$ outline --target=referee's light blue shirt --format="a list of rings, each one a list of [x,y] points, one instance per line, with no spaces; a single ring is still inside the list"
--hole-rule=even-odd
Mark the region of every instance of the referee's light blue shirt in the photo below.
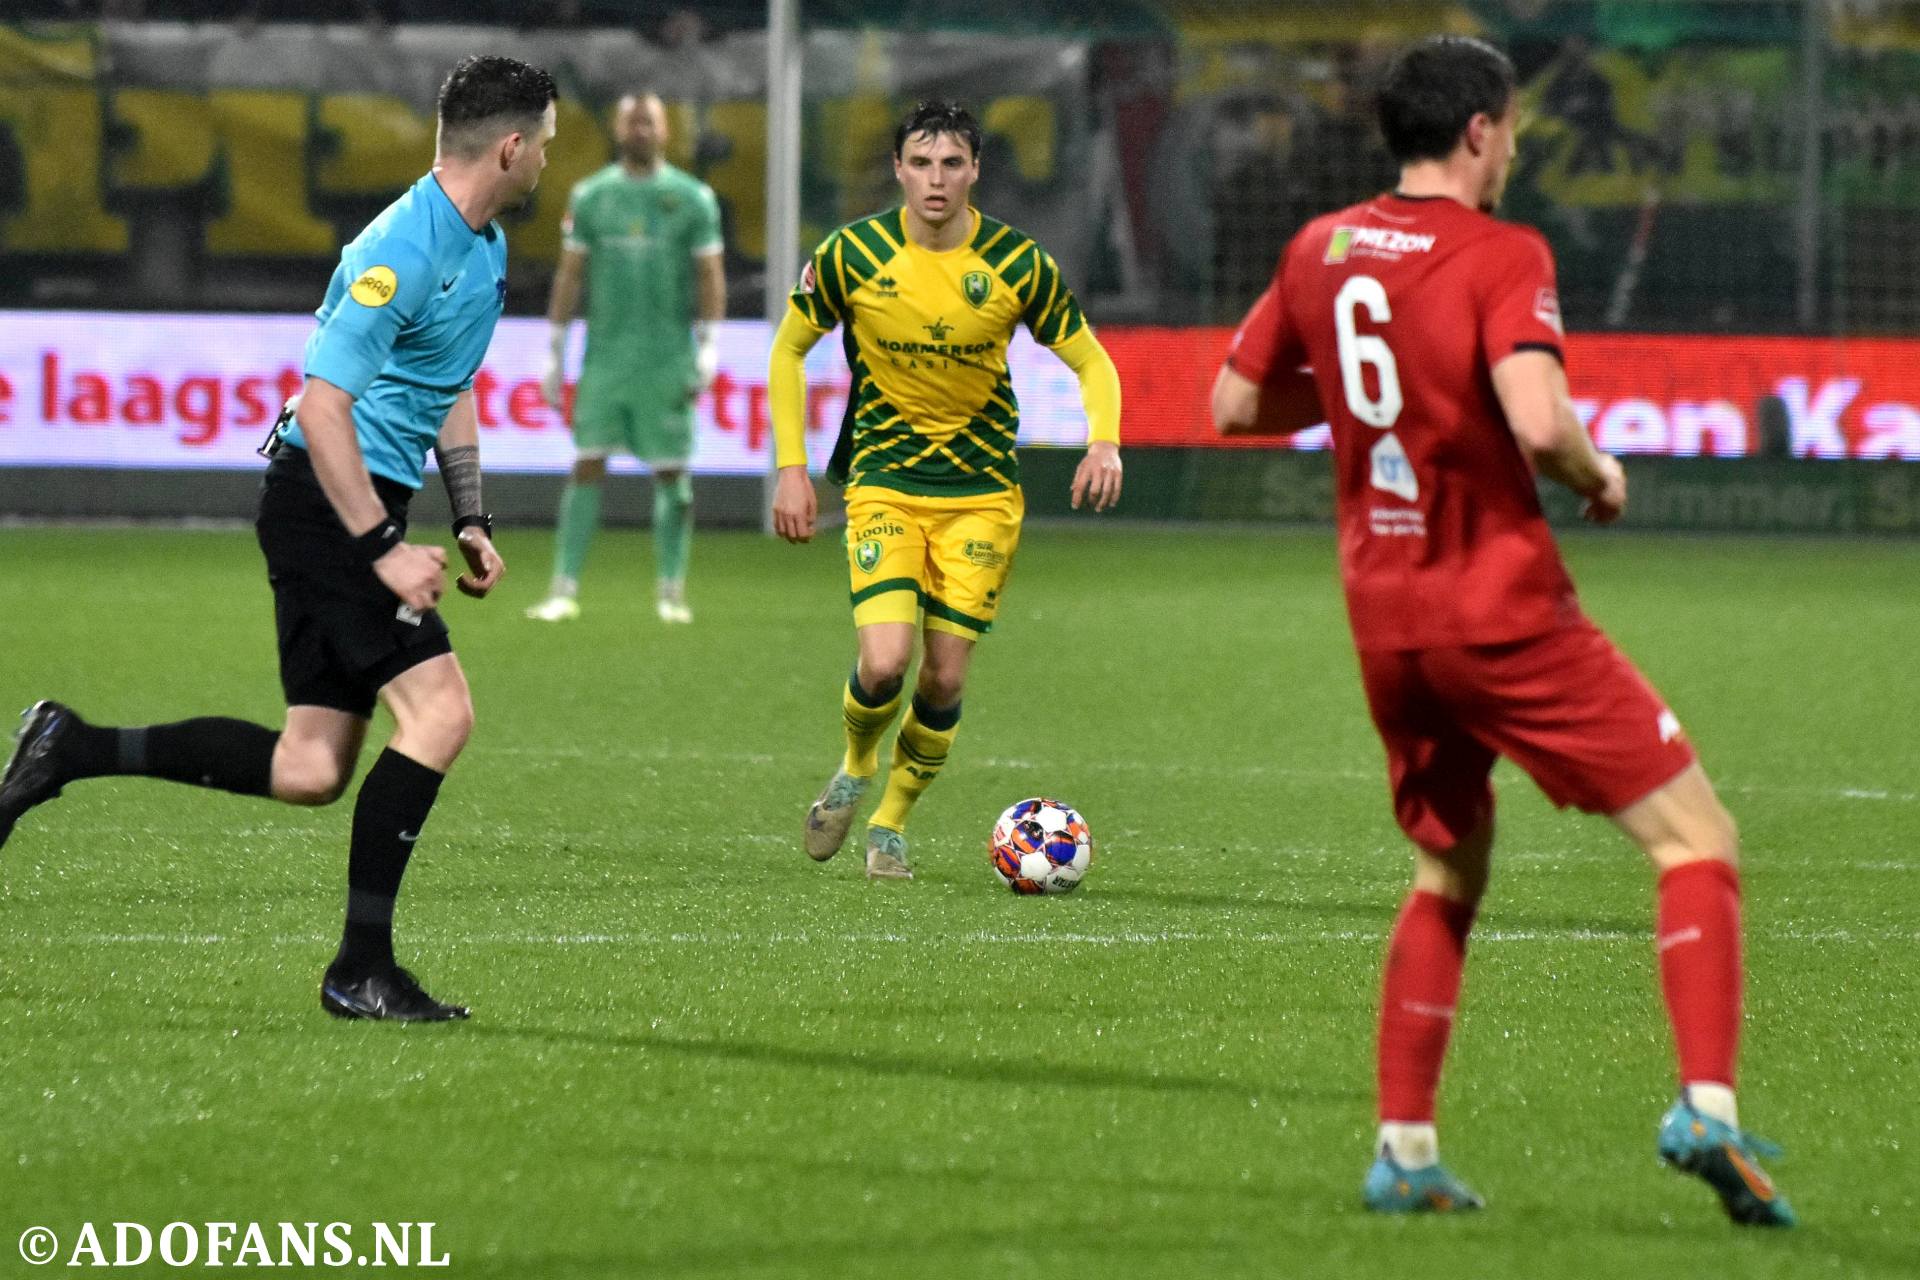
[[[382,212],[344,250],[316,316],[319,324],[305,346],[304,374],[332,383],[354,397],[353,414],[359,445],[369,472],[419,490],[425,460],[457,395],[471,387],[503,308],[506,284],[506,237],[497,221],[477,233],[468,225],[431,172]],[[284,430],[288,442],[307,447],[296,423]]]

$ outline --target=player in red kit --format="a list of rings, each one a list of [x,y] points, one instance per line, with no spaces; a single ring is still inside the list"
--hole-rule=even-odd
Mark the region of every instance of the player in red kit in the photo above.
[[[1678,1048],[1681,1092],[1657,1135],[1661,1158],[1711,1184],[1735,1222],[1787,1226],[1796,1218],[1756,1160],[1771,1149],[1739,1128],[1733,1093],[1743,978],[1736,834],[1672,711],[1582,611],[1536,499],[1536,471],[1584,496],[1589,520],[1609,524],[1626,508],[1626,480],[1618,461],[1596,449],[1574,413],[1561,360],[1561,327],[1552,255],[1539,233],[1492,218],[1514,154],[1514,69],[1503,54],[1475,39],[1437,36],[1406,51],[1387,73],[1378,102],[1382,133],[1403,171],[1396,191],[1312,221],[1288,245],[1271,286],[1244,320],[1213,392],[1214,420],[1223,432],[1290,432],[1325,417],[1333,430],[1341,572],[1368,703],[1386,750],[1396,820],[1416,846],[1414,879],[1387,948],[1378,1048],[1380,1143],[1362,1193],[1369,1208],[1387,1213],[1478,1209],[1483,1201],[1439,1162],[1433,1110],[1472,924],[1487,883],[1495,820],[1490,768],[1502,754],[1523,768],[1556,804],[1607,815],[1646,853],[1658,874],[1657,946],[1663,992]]]

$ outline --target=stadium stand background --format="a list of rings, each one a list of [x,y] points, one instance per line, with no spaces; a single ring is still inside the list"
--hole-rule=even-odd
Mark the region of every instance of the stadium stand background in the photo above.
[[[1196,445],[1190,414],[1168,422],[1212,373],[1222,335],[1264,286],[1281,245],[1305,219],[1391,183],[1369,116],[1368,84],[1396,46],[1433,29],[1487,34],[1514,54],[1527,122],[1505,212],[1544,230],[1557,250],[1567,327],[1586,336],[1674,335],[1669,347],[1595,347],[1604,353],[1675,352],[1667,416],[1733,355],[1746,443],[1623,418],[1617,444],[1652,452],[1815,454],[1802,423],[1834,379],[1861,381],[1857,414],[1884,408],[1875,429],[1856,423],[1840,452],[1855,459],[1920,457],[1920,402],[1904,341],[1920,321],[1920,5],[1872,0],[1473,0],[1461,3],[1256,3],[1198,0],[1087,6],[1056,0],[946,4],[807,0],[802,241],[891,200],[884,154],[897,111],[920,95],[959,95],[980,108],[988,127],[982,204],[1046,242],[1121,355],[1194,373],[1129,396],[1131,440]],[[570,0],[554,5],[426,0],[360,0],[357,4],[28,0],[24,18],[0,33],[0,306],[31,310],[296,314],[312,308],[341,243],[425,167],[436,77],[458,53],[495,44],[553,65],[565,89],[562,136],[537,203],[514,222],[510,315],[543,309],[567,185],[611,157],[605,111],[622,90],[645,82],[668,98],[676,130],[671,157],[716,187],[727,224],[731,316],[760,317],[767,271],[784,278],[797,264],[765,262],[765,8],[738,0],[689,6],[638,0]],[[1772,487],[1748,502],[1754,527],[1797,526],[1781,513],[1807,485],[1844,491],[1810,499],[1808,526],[1920,528],[1920,495],[1865,463],[1781,472],[1694,462],[1673,473]],[[1246,459],[1180,451],[1128,504],[1139,514],[1315,517],[1325,504],[1247,498]],[[1258,491],[1270,495],[1319,462],[1280,453]],[[0,512],[37,510],[15,473],[0,465]],[[1804,363],[1808,390],[1797,410],[1771,389]],[[755,504],[745,487],[706,514],[744,521]],[[1819,340],[1794,356],[1746,338]],[[1747,526],[1734,501],[1703,522]]]

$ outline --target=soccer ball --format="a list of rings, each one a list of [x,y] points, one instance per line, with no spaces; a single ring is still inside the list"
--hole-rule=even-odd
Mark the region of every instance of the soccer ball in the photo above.
[[[1076,888],[1087,871],[1092,857],[1092,842],[1087,824],[1074,809],[1048,798],[1032,798],[1018,802],[1003,812],[995,823],[989,841],[990,862],[999,880],[1017,894],[1063,894]]]

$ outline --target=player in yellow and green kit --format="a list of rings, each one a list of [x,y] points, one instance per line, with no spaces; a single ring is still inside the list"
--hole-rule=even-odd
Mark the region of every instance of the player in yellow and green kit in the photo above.
[[[584,280],[588,297],[587,346],[572,417],[577,456],[559,511],[553,578],[548,599],[527,610],[531,618],[556,622],[578,617],[578,583],[599,519],[607,457],[624,450],[649,467],[654,485],[653,529],[659,617],[666,622],[691,622],[684,589],[692,529],[692,491],[688,469],[694,445],[693,403],[712,381],[717,363],[715,324],[724,316],[723,243],[717,201],[708,186],[664,161],[668,125],[660,99],[650,93],[622,97],[613,124],[619,159],[575,185],[570,195],[562,256],[550,299],[551,351],[542,387],[549,404],[565,410],[565,346]]]
[[[902,207],[843,226],[814,251],[774,339],[769,395],[779,470],[773,509],[775,530],[792,543],[811,538],[817,516],[804,443],[804,356],[824,334],[841,325],[854,383],[828,475],[846,484],[846,544],[859,658],[843,692],[846,755],[806,818],[805,848],[816,861],[831,857],[843,843],[878,764],[878,745],[899,710],[917,631],[924,637],[918,681],[894,746],[884,793],[867,831],[866,870],[869,877],[911,878],[903,831],[912,806],[942,768],[957,732],[964,684],[974,643],[991,628],[1018,545],[1024,511],[1015,450],[1019,414],[1005,356],[1015,328],[1022,323],[1078,375],[1089,425],[1089,447],[1072,480],[1071,503],[1105,511],[1121,494],[1119,377],[1048,254],[1028,237],[970,207],[982,134],[971,113],[953,103],[922,103],[899,125],[894,138],[894,169],[905,196]]]

